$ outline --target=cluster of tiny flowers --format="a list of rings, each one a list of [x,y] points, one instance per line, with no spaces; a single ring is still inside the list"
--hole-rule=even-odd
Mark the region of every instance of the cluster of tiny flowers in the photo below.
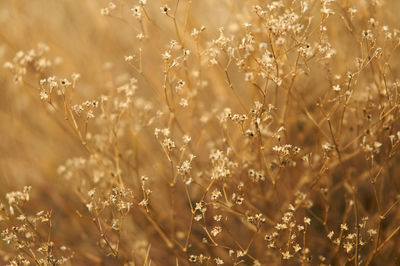
[[[16,191],[8,193],[5,196],[8,202],[8,209],[4,204],[0,202],[0,221],[6,221],[11,222],[13,226],[4,228],[5,223],[1,225],[1,231],[0,236],[4,243],[12,247],[17,251],[18,255],[14,256],[8,256],[8,265],[28,265],[35,262],[41,265],[48,265],[65,264],[73,257],[73,253],[66,246],[58,246],[49,238],[45,239],[41,238],[42,231],[38,231],[42,226],[47,227],[47,231],[52,229],[51,224],[52,215],[50,211],[39,211],[32,215],[23,211],[23,206],[29,203],[31,187],[24,187],[23,191]]]
[[[45,57],[46,53],[49,51],[49,47],[43,43],[39,43],[37,48],[25,52],[23,51],[18,51],[12,60],[13,61],[8,61],[4,63],[4,68],[10,71],[14,76],[14,82],[18,84],[22,84],[24,76],[28,73],[28,68],[33,67],[35,71],[39,73],[43,73],[47,69],[55,63],[49,59]]]

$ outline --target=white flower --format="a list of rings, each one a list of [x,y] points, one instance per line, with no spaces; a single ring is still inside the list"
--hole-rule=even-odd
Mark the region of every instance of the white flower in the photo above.
[[[280,230],[287,229],[287,225],[285,224],[279,224],[279,223],[274,227],[278,230]]]
[[[211,195],[211,200],[214,200],[212,201],[216,200],[222,196],[221,190],[220,192],[216,187],[212,192]]]
[[[347,253],[351,252],[353,248],[353,244],[349,242],[347,242],[343,244],[343,248],[347,250],[346,251]]]
[[[191,140],[191,137],[189,135],[185,134],[186,135],[183,135],[182,139],[184,143],[184,144],[188,144]]]
[[[301,250],[302,249],[300,245],[299,244],[295,244],[297,245],[293,246],[294,251],[297,252]]]
[[[109,2],[108,7],[111,11],[112,10],[116,8],[116,4],[112,3],[114,2]]]
[[[135,17],[139,20],[141,20],[142,16],[141,7],[139,6],[133,6],[135,7],[131,8],[132,13],[134,17]]]
[[[372,236],[377,234],[377,231],[374,229],[369,229],[367,232],[370,237],[372,237]]]
[[[173,141],[169,138],[165,138],[162,144],[168,151],[171,151],[176,147],[174,141]]]
[[[40,92],[40,99],[43,100],[47,100],[49,97],[46,91],[42,90]]]
[[[214,259],[216,264],[219,265],[225,264],[224,263],[224,261],[223,260],[219,258],[216,258]]]
[[[186,107],[188,106],[188,100],[185,98],[181,98],[179,104],[181,105],[179,106]]]
[[[78,73],[73,73],[71,76],[71,77],[74,82],[79,79],[81,75]]]
[[[139,41],[140,40],[144,39],[144,34],[142,33],[140,33],[136,35],[136,37]]]
[[[108,8],[104,8],[100,10],[100,14],[103,16],[107,16],[110,15],[110,10]]]
[[[133,56],[129,55],[130,56],[125,56],[124,58],[126,62],[129,62],[133,60],[134,59]]]
[[[332,149],[333,151],[334,146],[331,144],[327,142],[326,143],[322,145],[323,150],[327,152],[331,151]]]
[[[93,208],[93,203],[91,202],[87,204],[86,205],[86,206],[89,212],[91,212]]]
[[[165,60],[167,60],[171,58],[171,54],[167,51],[166,51],[162,54],[162,58]]]
[[[348,228],[347,224],[341,224],[340,226],[341,230],[345,230],[344,231],[348,230]]]
[[[222,217],[222,215],[216,215],[212,218],[216,221],[221,221]]]
[[[284,260],[290,259],[293,255],[291,255],[289,251],[285,251],[287,252],[283,252],[281,253]]]
[[[374,142],[374,147],[377,149],[381,147],[382,145],[383,144],[377,141]]]
[[[89,110],[87,113],[87,119],[91,119],[95,117],[92,110]]]
[[[211,232],[211,233],[214,237],[218,235],[222,230],[223,229],[219,226],[217,226],[213,228]]]
[[[169,9],[168,5],[165,4],[164,6],[160,7],[161,12],[165,14],[166,14],[170,11],[170,7]]]
[[[332,87],[335,92],[337,92],[341,91],[341,87],[339,85],[335,85]]]

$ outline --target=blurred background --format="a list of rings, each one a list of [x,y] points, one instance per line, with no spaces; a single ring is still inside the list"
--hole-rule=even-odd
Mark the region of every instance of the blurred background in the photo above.
[[[72,104],[94,99],[99,100],[100,95],[115,96],[117,89],[132,78],[138,79],[134,103],[138,110],[151,109],[150,115],[139,113],[124,118],[121,128],[134,134],[123,135],[120,142],[121,152],[136,154],[135,165],[142,169],[133,175],[128,165],[122,166],[126,183],[136,193],[141,193],[139,177],[146,174],[152,178],[155,201],[160,203],[154,208],[164,229],[170,233],[171,216],[162,213],[170,208],[168,196],[168,183],[163,179],[170,170],[168,161],[154,136],[154,127],[168,127],[173,119],[166,115],[158,120],[157,111],[168,113],[163,93],[164,63],[161,55],[169,46],[169,41],[178,39],[173,21],[159,9],[166,5],[173,10],[185,47],[194,55],[187,60],[188,65],[176,72],[172,82],[190,77],[185,83],[197,88],[189,93],[189,109],[180,107],[176,98],[175,113],[194,142],[192,150],[198,158],[196,177],[209,176],[209,151],[233,142],[241,159],[238,181],[229,188],[235,187],[247,175],[248,167],[258,151],[245,140],[242,130],[232,124],[221,130],[216,116],[226,107],[231,108],[233,113],[243,112],[243,102],[249,112],[258,96],[253,86],[244,80],[245,75],[234,62],[228,69],[236,95],[227,86],[224,73],[205,64],[207,54],[199,53],[219,37],[221,26],[227,36],[233,35],[237,44],[245,34],[244,23],[252,23],[258,43],[268,41],[261,20],[254,15],[252,6],[258,4],[263,6],[273,1],[212,0],[192,1],[147,1],[143,24],[138,22],[131,10],[139,1],[115,1],[116,7],[109,16],[101,16],[101,9],[109,7],[109,1],[29,0],[2,0],[0,4],[0,66],[12,60],[19,51],[28,51],[43,42],[49,49],[45,56],[52,64],[41,73],[29,70],[22,84],[15,84],[12,74],[3,67],[0,71],[0,196],[28,185],[33,187],[31,196],[33,212],[51,209],[53,214],[53,236],[55,241],[71,247],[76,254],[70,265],[117,265],[114,260],[99,248],[99,235],[90,219],[81,218],[77,212],[84,213],[86,209],[78,189],[56,171],[70,158],[90,155],[64,117],[61,102],[57,102],[61,111],[57,112],[39,98],[39,80],[53,75],[70,78],[73,73],[79,73],[80,77],[74,90]],[[387,77],[397,94],[392,106],[398,105],[396,81],[399,70],[399,58],[398,45],[391,41],[385,42],[383,34],[375,45],[360,47],[363,30],[370,27],[368,22],[372,16],[379,20],[378,33],[385,24],[391,29],[399,26],[397,17],[400,10],[400,1],[381,1],[383,6],[374,3],[379,1],[358,1],[338,0],[331,4],[336,13],[327,22],[327,35],[336,53],[332,60],[304,60],[295,86],[300,105],[292,97],[287,116],[285,142],[300,146],[303,154],[310,153],[317,154],[316,165],[322,164],[321,145],[328,140],[311,121],[304,110],[309,110],[322,130],[329,133],[329,127],[315,102],[324,102],[327,110],[334,107],[334,102],[330,102],[332,83],[336,74],[341,74],[340,84],[346,84],[346,72],[356,69],[357,58],[366,58],[368,53],[379,47],[384,49],[384,58],[357,77],[352,101],[343,131],[342,143],[348,143],[368,128],[364,112],[370,112],[378,121],[380,112],[390,110],[382,105],[386,98],[379,92],[382,88],[379,72],[387,64],[391,65]],[[395,202],[400,189],[399,172],[399,159],[396,152],[389,162],[377,155],[376,165],[370,168],[362,153],[353,155],[361,145],[355,141],[345,153],[351,157],[346,163],[355,184],[359,181],[359,201],[365,214],[374,222],[379,221],[374,195],[370,187],[368,169],[375,174],[381,165],[386,178],[380,185],[381,200],[386,209]],[[263,209],[273,222],[277,222],[292,199],[295,191],[311,181],[318,169],[309,169],[299,161],[296,168],[274,172],[283,180],[277,189],[279,195],[264,206],[259,200],[276,194],[268,187],[261,193],[256,184],[248,191],[258,191],[261,196],[249,200],[255,207]],[[163,265],[163,259],[171,266],[176,257],[187,255],[171,255],[163,242],[145,218],[139,218],[136,223],[127,223],[125,241],[127,248],[126,254],[133,254],[132,265],[142,265],[149,249],[156,265]],[[334,202],[338,198],[331,219],[344,212],[346,201],[344,183],[337,181],[343,174],[333,162],[332,171],[323,174],[324,186],[336,189],[328,198]],[[186,208],[187,211],[175,225],[185,233],[190,219],[190,212],[183,184],[175,191],[179,196],[175,206],[178,211]],[[287,89],[281,89],[275,95],[274,86],[269,85],[265,105],[274,104],[277,108],[276,117],[280,118],[286,102]],[[321,18],[319,1],[309,1],[309,13],[300,18],[305,22],[310,17],[309,28],[318,31]],[[400,130],[397,108],[388,133],[378,132],[385,146],[389,145],[387,136]],[[239,220],[232,220],[232,226],[239,242],[251,235]],[[124,58],[130,55],[138,55],[141,50],[143,73],[139,73]],[[281,58],[284,71],[288,71],[297,58],[289,53]],[[381,237],[387,237],[396,225],[397,213],[381,225],[389,230]],[[193,41],[190,36],[193,28],[201,29],[202,24],[206,28],[199,42]],[[397,262],[399,237],[395,237],[388,253]],[[264,247],[263,236],[258,236],[253,252],[263,254]],[[193,230],[197,235],[193,250],[202,246],[201,227]],[[270,137],[284,122],[277,119],[266,134]],[[102,131],[103,124],[91,123],[87,131],[94,133]],[[350,21],[347,14],[350,6],[357,7],[356,19]],[[333,262],[345,262],[344,258],[335,260],[328,248],[314,247],[318,251],[329,253]],[[313,44],[319,42],[321,36],[316,34],[303,41]],[[170,135],[181,138],[183,134],[175,124]],[[290,13],[293,1],[285,0],[283,12]],[[10,253],[9,248],[1,243],[0,250],[5,259]],[[283,143],[274,140],[266,143],[266,150]],[[327,235],[323,227],[318,225],[312,232]],[[193,197],[199,200],[201,195],[200,189],[193,189]],[[272,163],[272,152],[267,151],[268,162]],[[146,124],[151,118],[156,120],[150,127]],[[221,66],[229,61],[222,55]],[[142,40],[137,37],[141,32],[146,37]],[[322,206],[316,213],[324,215]],[[310,196],[317,202],[320,196]],[[223,253],[208,251],[216,256]],[[334,116],[332,120],[337,123],[339,117]],[[244,265],[252,265],[249,258]],[[178,259],[184,265],[188,261]],[[289,84],[289,75],[284,83]],[[339,225],[341,220],[331,223]]]

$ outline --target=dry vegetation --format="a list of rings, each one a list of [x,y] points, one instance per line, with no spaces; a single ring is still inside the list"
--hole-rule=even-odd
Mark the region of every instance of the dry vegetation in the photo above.
[[[398,17],[400,2],[396,0],[165,0],[70,1],[66,0],[2,0],[0,4],[0,60],[3,67],[0,73],[0,195],[1,265],[264,265],[399,265],[400,248],[400,157],[400,66]]]

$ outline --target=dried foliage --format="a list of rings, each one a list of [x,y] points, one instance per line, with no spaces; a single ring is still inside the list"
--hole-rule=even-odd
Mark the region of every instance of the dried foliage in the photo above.
[[[81,1],[15,0],[0,2],[0,61],[4,67],[1,72],[0,127],[0,221],[2,265],[280,265],[398,265],[400,253],[400,194],[400,96],[400,31],[397,27],[400,2],[396,0],[200,0],[149,0]]]

